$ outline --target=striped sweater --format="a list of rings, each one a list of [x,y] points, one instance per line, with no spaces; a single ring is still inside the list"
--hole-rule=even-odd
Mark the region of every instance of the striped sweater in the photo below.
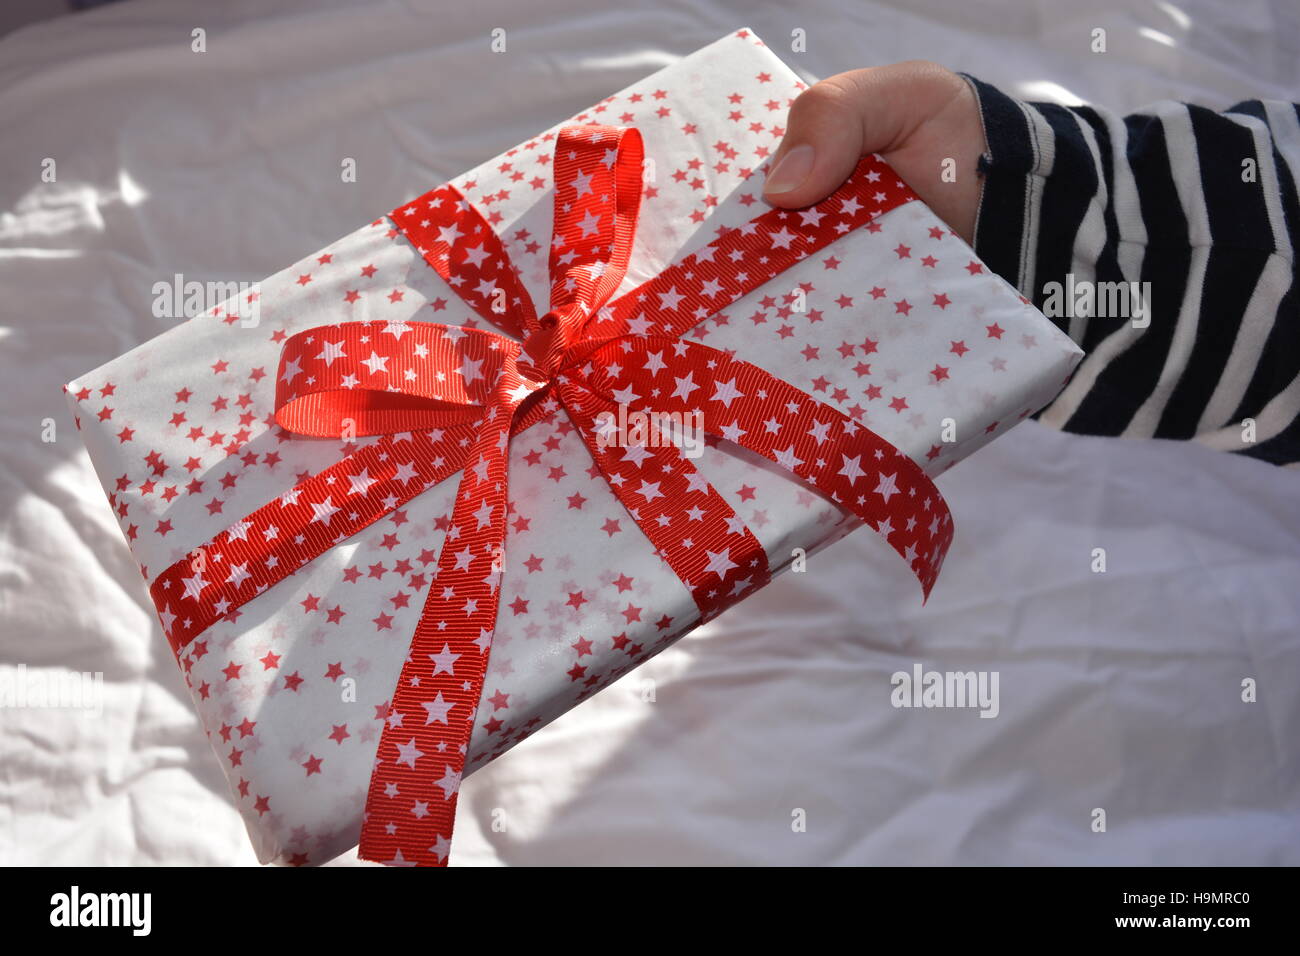
[[[987,264],[1013,284],[1087,352],[1085,358],[1059,396],[1035,417],[1067,431],[1101,435],[1189,440],[1284,466],[1300,462],[1300,303],[1295,256],[1300,227],[1300,122],[1296,104],[1250,100],[1222,112],[1165,101],[1125,117],[1097,108],[1021,102],[968,75],[978,97],[989,148],[979,163],[984,183],[975,236],[975,250]]]

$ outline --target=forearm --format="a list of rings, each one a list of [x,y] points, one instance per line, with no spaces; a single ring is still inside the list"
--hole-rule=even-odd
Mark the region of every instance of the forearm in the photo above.
[[[1292,172],[1300,163],[1300,127],[1291,104],[1243,104],[1224,114],[1176,103],[1164,103],[1125,118],[1094,108],[1022,103],[968,76],[979,98],[988,150],[981,162],[983,187],[974,244],[982,259],[1016,286],[1089,353],[1062,394],[1040,415],[1043,421],[1071,431],[1135,437],[1188,438],[1280,463],[1300,461],[1300,325],[1295,288],[1296,192]]]

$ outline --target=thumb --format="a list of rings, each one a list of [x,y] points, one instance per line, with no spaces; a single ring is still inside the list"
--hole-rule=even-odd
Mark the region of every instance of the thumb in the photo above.
[[[799,95],[790,108],[785,136],[774,154],[762,195],[771,204],[785,208],[803,207],[824,199],[847,179],[862,156],[872,152],[887,153],[901,145],[925,117],[926,102],[937,78],[946,73],[941,66],[921,60],[851,71],[821,81]]]

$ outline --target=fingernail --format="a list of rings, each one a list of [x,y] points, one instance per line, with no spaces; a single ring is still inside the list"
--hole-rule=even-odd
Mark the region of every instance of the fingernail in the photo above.
[[[768,174],[763,191],[766,195],[787,192],[801,185],[812,170],[814,159],[814,148],[809,144],[801,144],[788,151]]]

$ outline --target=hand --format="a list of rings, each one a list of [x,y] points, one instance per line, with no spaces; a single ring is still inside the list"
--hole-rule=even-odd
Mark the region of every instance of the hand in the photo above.
[[[790,107],[786,134],[774,156],[764,189],[764,200],[781,208],[802,208],[823,199],[842,184],[864,154],[879,153],[934,212],[967,242],[972,242],[982,186],[977,170],[978,158],[986,149],[982,120],[975,95],[965,80],[939,65],[923,61],[912,61],[840,73],[820,82],[803,92]],[[944,160],[951,158],[956,181],[943,181]]]

